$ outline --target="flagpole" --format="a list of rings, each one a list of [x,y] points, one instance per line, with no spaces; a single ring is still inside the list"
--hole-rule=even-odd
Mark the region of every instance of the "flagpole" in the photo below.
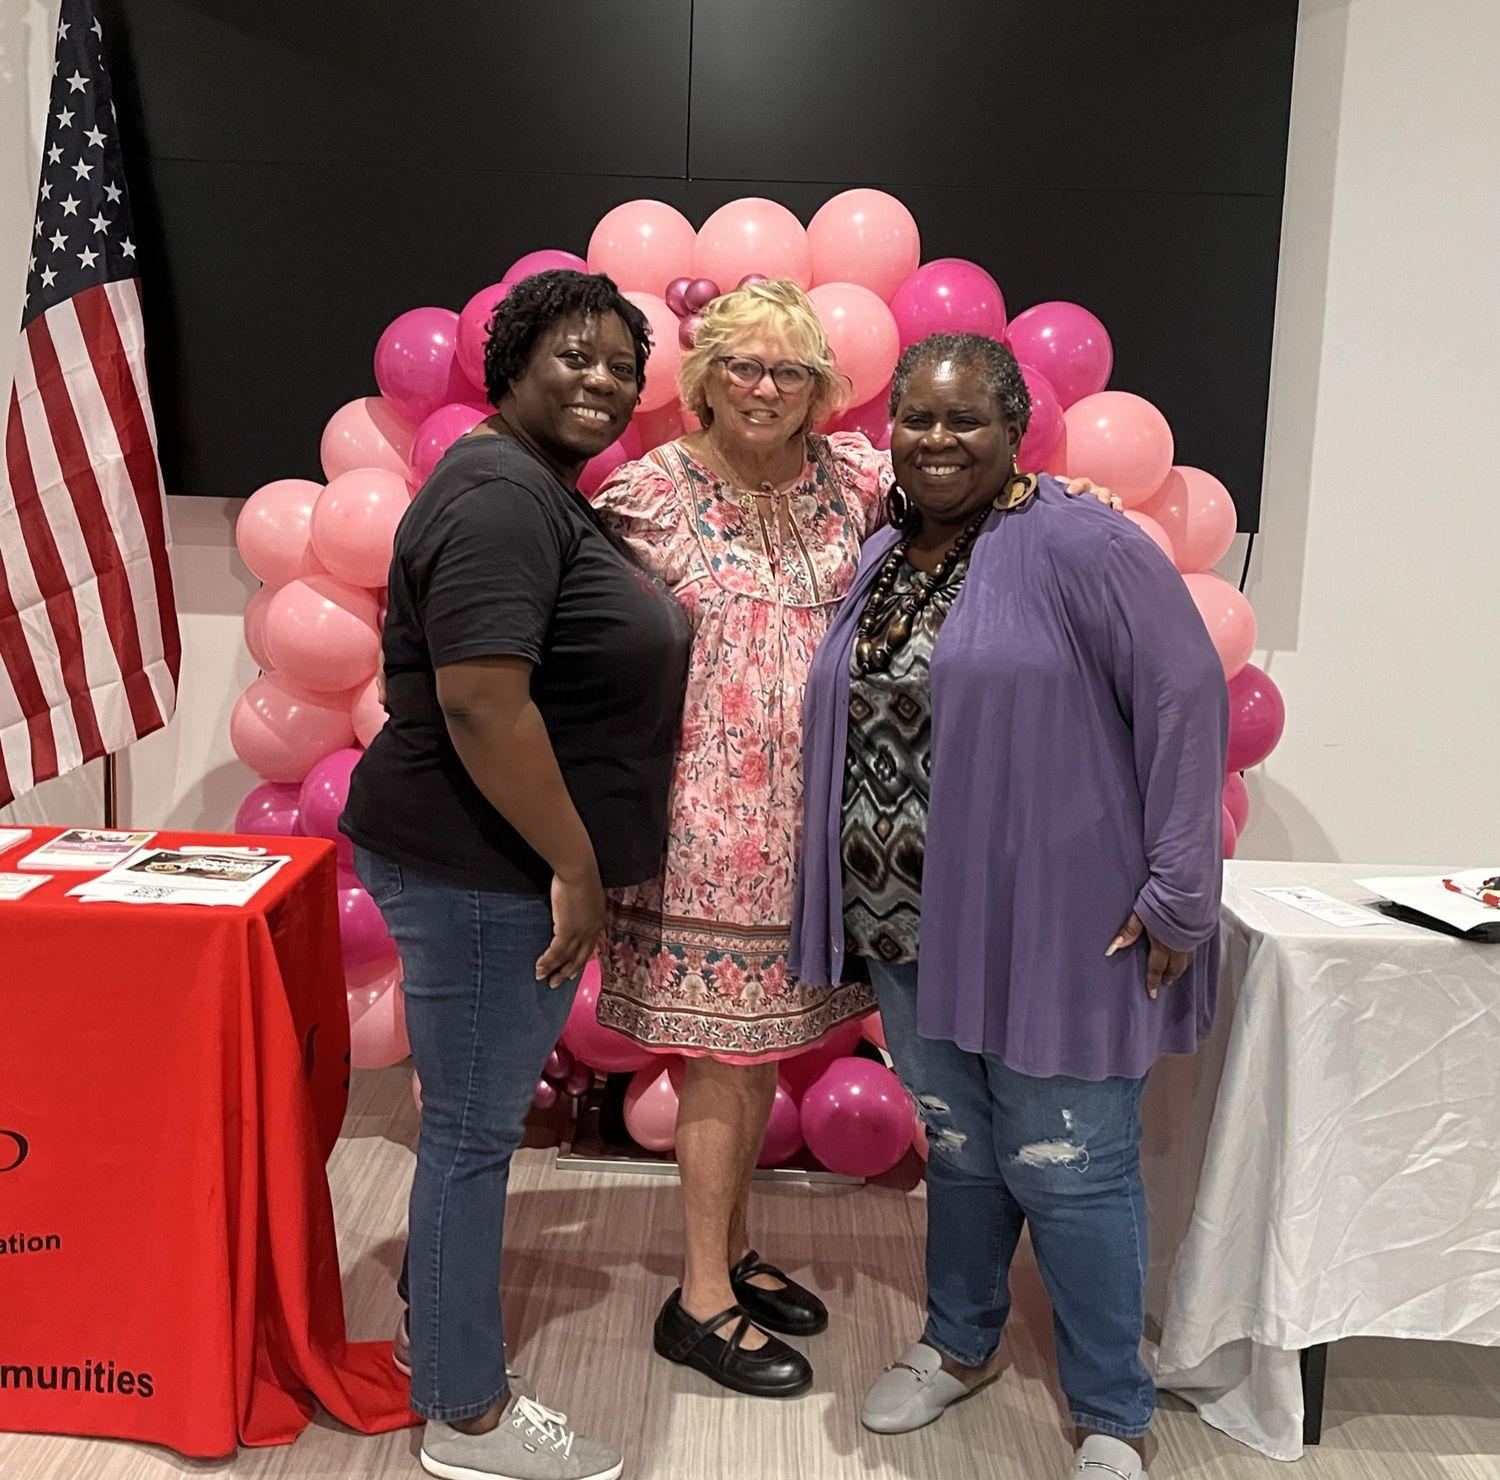
[[[115,829],[118,825],[118,800],[116,754],[110,751],[103,758],[103,797],[104,819],[103,826],[107,829]]]

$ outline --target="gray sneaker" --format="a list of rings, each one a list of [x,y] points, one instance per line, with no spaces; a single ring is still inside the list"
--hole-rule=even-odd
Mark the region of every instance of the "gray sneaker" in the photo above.
[[[602,1444],[571,1432],[566,1423],[566,1415],[546,1409],[530,1398],[512,1397],[495,1429],[480,1435],[465,1434],[447,1424],[432,1419],[426,1423],[420,1457],[424,1470],[445,1480],[617,1480],[623,1470],[623,1458]]]
[[[393,1363],[399,1372],[409,1378],[412,1374],[410,1344],[409,1317],[407,1312],[403,1312],[393,1339]],[[511,1393],[521,1397],[535,1398],[535,1391],[525,1377],[507,1366],[507,1385]]]

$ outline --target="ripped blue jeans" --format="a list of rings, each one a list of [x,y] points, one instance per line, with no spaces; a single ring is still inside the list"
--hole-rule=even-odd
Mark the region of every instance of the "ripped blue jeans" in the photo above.
[[[1008,1069],[997,1057],[970,1053],[950,1041],[921,1038],[916,1030],[917,966],[866,959],[896,1070],[928,1130],[927,1322],[922,1341],[968,1366],[984,1365],[997,1349],[1010,1306],[1008,1271],[1024,1224],[1029,1226],[1038,1266],[1052,1303],[1059,1378],[1075,1425],[1124,1439],[1143,1437],[1155,1410],[1155,1386],[1139,1355],[1144,1319],[1148,1224],[1139,1159],[1139,1111],[1145,1079],[1037,1078]]]

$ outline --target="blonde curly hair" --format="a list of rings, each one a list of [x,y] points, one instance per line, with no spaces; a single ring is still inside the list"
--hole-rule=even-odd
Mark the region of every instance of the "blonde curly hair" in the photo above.
[[[812,389],[804,431],[808,431],[848,404],[848,381],[839,371],[823,327],[809,298],[793,280],[781,279],[752,283],[717,297],[704,310],[693,348],[684,355],[679,374],[680,398],[706,427],[714,418],[706,393],[706,382],[716,359],[759,330],[773,333],[784,339],[812,376]]]

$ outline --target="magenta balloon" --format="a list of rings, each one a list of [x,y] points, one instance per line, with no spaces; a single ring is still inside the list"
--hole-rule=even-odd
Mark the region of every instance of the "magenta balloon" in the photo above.
[[[875,1011],[861,1021],[862,1036],[868,1041],[883,1050],[888,1050],[888,1045],[882,1019],[880,1013]]]
[[[1250,604],[1233,585],[1213,573],[1187,573],[1182,578],[1198,609],[1220,658],[1226,677],[1231,678],[1247,664],[1256,642],[1256,620]]]
[[[830,1065],[807,1090],[801,1102],[801,1125],[808,1147],[825,1167],[841,1175],[873,1178],[899,1163],[911,1143],[912,1102],[892,1070],[863,1058],[843,1058]]]
[[[452,444],[493,413],[489,406],[466,400],[441,406],[425,418],[415,433],[412,451],[411,468],[413,479],[419,486],[424,483]],[[472,389],[467,389],[465,394],[472,396]]]
[[[316,762],[309,770],[301,785],[299,796],[300,826],[304,835],[327,838],[337,844],[339,867],[353,869],[352,842],[338,830],[338,820],[347,802],[350,774],[363,753],[357,749],[345,748],[334,752]]]
[[[484,372],[484,357],[488,336],[488,327],[495,309],[508,293],[513,283],[503,280],[477,292],[460,311],[456,355],[458,365],[465,378],[482,399],[486,388]],[[454,399],[463,402],[474,400],[472,392],[466,392],[464,396]]]
[[[1207,472],[1188,466],[1174,466],[1144,509],[1162,527],[1171,540],[1177,566],[1183,572],[1210,571],[1229,550],[1236,530],[1237,516],[1233,499],[1222,483]]]
[[[693,281],[692,277],[678,277],[671,280],[666,286],[663,296],[666,303],[679,318],[684,317],[689,312],[685,300],[686,291]]]
[[[888,386],[862,405],[854,407],[844,413],[837,419],[836,426],[838,430],[856,432],[863,434],[875,449],[883,451],[889,450],[892,430],[892,421],[888,408],[889,390]]]
[[[698,278],[691,281],[683,293],[683,300],[688,313],[698,313],[721,294],[717,282],[707,278]]]
[[[572,1072],[573,1062],[570,1053],[559,1044],[549,1055],[542,1072],[545,1078],[561,1082],[566,1080]]]
[[[246,499],[236,523],[236,540],[241,557],[249,568],[267,587],[276,588],[304,575],[317,574],[323,569],[311,547],[311,514],[324,485],[304,479],[284,479],[265,484]]]
[[[576,1098],[587,1093],[594,1081],[593,1069],[583,1065],[575,1065],[562,1086],[564,1093]]]
[[[294,581],[277,591],[266,609],[265,646],[275,668],[301,686],[314,691],[343,692],[367,682],[376,671],[379,642],[377,623],[378,604],[370,592],[321,574]]]
[[[532,1108],[542,1111],[549,1111],[557,1104],[559,1097],[559,1089],[553,1084],[542,1078],[537,1084],[532,1101]]]
[[[862,1037],[862,1028],[860,1020],[852,1020],[834,1029],[821,1040],[796,1055],[779,1062],[779,1073],[796,1099],[800,1100],[810,1084],[815,1080],[834,1062],[851,1055]]]
[[[1239,773],[1263,762],[1280,740],[1285,729],[1286,711],[1282,695],[1268,674],[1254,664],[1248,662],[1228,680],[1229,710],[1228,771]]]
[[[605,1073],[635,1072],[654,1062],[657,1057],[623,1035],[600,1024],[597,1017],[600,977],[598,963],[591,960],[585,969],[562,1034],[562,1042],[575,1059]]]
[[[627,1131],[638,1144],[651,1151],[668,1152],[674,1148],[678,1105],[678,1097],[666,1064],[658,1061],[637,1071],[627,1089],[624,1100],[623,1117]]]
[[[903,349],[937,332],[975,333],[999,339],[1005,335],[1007,319],[1003,294],[993,277],[978,265],[965,259],[943,258],[922,265],[899,286],[889,301]]]
[[[1222,809],[1222,854],[1225,859],[1231,859],[1235,856],[1238,838],[1238,830],[1233,817],[1226,805]]]
[[[540,272],[556,270],[574,271],[587,274],[591,271],[588,262],[576,254],[557,249],[542,249],[527,253],[512,263],[503,275],[503,281],[513,283]]]
[[[1064,410],[1080,399],[1103,390],[1107,386],[1113,365],[1112,343],[1101,321],[1084,307],[1067,301],[1052,301],[1032,306],[1010,322],[1005,338],[1019,362],[1032,365],[1048,378]]]
[[[238,757],[264,780],[298,784],[316,761],[335,750],[350,745],[354,738],[347,695],[315,693],[301,688],[279,673],[267,673],[254,680],[236,703],[230,719],[230,741]]]
[[[782,1164],[794,1156],[804,1143],[798,1103],[783,1080],[778,1079],[772,1108],[756,1163],[761,1167],[774,1167]]]
[[[364,887],[353,884],[340,887],[337,892],[342,955],[346,970],[378,961],[389,961],[397,956],[397,948],[386,928],[382,914]]]
[[[405,477],[409,474],[409,461],[416,426],[381,397],[362,397],[345,404],[331,417],[324,430],[320,444],[320,458],[325,477],[330,480],[358,468],[382,468]]]
[[[1250,801],[1247,786],[1242,776],[1235,772],[1231,772],[1226,775],[1222,796],[1222,801],[1234,824],[1237,834],[1242,832],[1248,820],[1250,811]]]
[[[771,281],[764,273],[752,272],[741,277],[735,285],[738,290],[755,284]]]
[[[299,786],[284,783],[260,782],[248,792],[237,810],[233,830],[237,834],[284,836],[297,835],[299,811]]]
[[[684,351],[688,351],[693,348],[696,340],[697,333],[703,322],[702,315],[697,313],[687,313],[679,322],[677,337],[680,348]]]
[[[694,257],[694,275],[720,283],[737,282],[751,272],[777,278],[790,278],[805,290],[812,282],[811,251],[805,228],[787,207],[765,198],[747,197],[729,202],[711,214],[698,231]]]
[[[374,357],[374,376],[383,396],[405,418],[417,424],[439,406],[467,395],[467,383],[455,360],[459,314],[445,308],[421,307],[402,313],[384,330],[377,344]]]
[[[620,289],[662,294],[664,285],[691,271],[697,235],[690,221],[675,208],[658,200],[638,199],[622,203],[605,214],[592,232],[587,253],[589,271],[608,275]]]
[[[1034,367],[1023,363],[1020,368],[1031,398],[1031,416],[1017,455],[1017,464],[1022,472],[1048,472],[1048,459],[1057,448],[1064,429],[1063,408],[1053,387],[1044,375]]]

